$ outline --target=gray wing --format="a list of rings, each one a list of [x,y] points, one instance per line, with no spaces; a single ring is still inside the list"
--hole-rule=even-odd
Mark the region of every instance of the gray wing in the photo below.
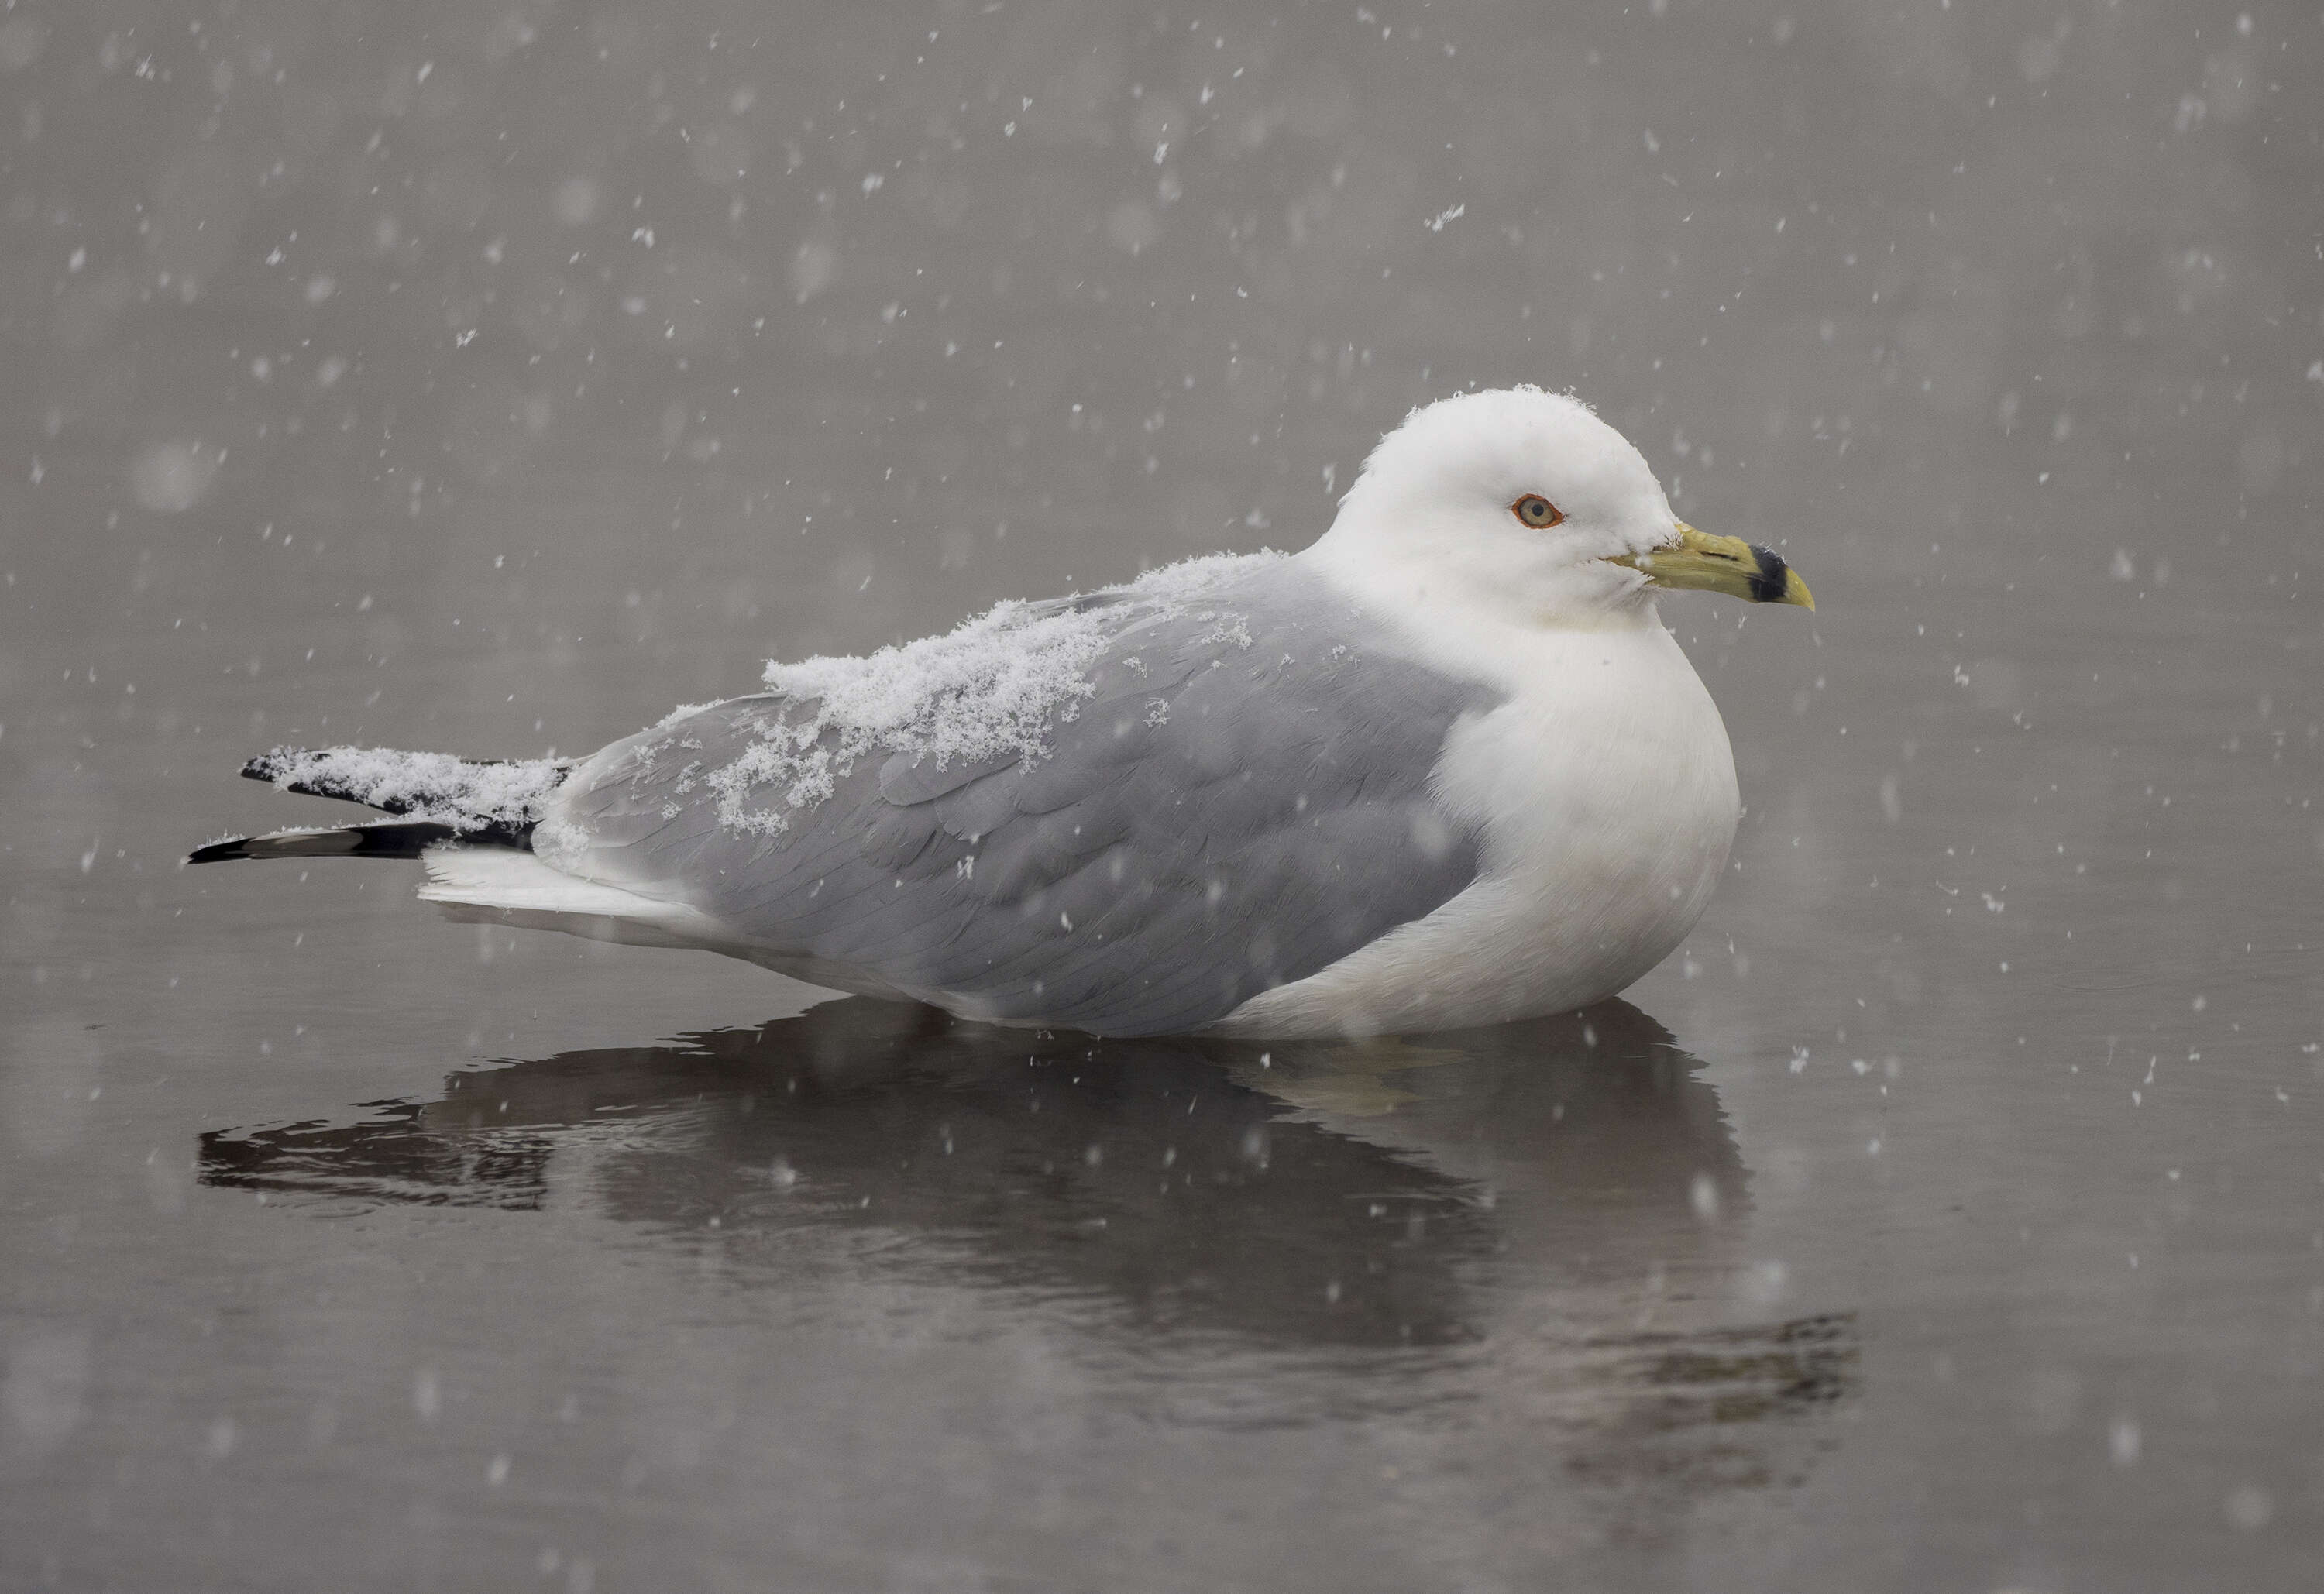
[[[1221,1018],[1252,994],[1310,974],[1458,894],[1477,874],[1477,840],[1432,798],[1427,782],[1452,723],[1491,698],[1406,659],[1306,573],[1286,562],[1178,613],[1122,604],[1119,627],[1087,677],[1096,690],[1052,716],[1047,756],[940,769],[904,754],[873,754],[840,773],[831,794],[770,835],[724,826],[700,772],[729,762],[803,706],[775,696],[729,700],[607,748],[584,766],[564,795],[564,816],[590,837],[580,873],[706,910],[742,935],[786,954],[843,965],[979,1016],[1122,1035],[1180,1032]]]

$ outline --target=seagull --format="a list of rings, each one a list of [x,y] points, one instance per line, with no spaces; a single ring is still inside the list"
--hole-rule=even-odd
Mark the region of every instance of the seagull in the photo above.
[[[948,632],[863,656],[769,664],[761,693],[689,707],[582,759],[485,761],[376,749],[274,750],[242,770],[284,790],[362,803],[386,819],[216,842],[187,861],[334,855],[420,860],[426,898],[456,917],[729,954],[837,991],[932,1004],[963,1018],[1115,1037],[1197,1032],[1263,1039],[1413,1033],[1552,1015],[1610,997],[1665,959],[1697,923],[1724,868],[1741,809],[1730,742],[1711,695],[1656,612],[1662,593],[1688,589],[1813,609],[1810,589],[1775,551],[1679,522],[1640,451],[1573,396],[1526,387],[1464,393],[1417,409],[1375,447],[1324,533],[1301,552],[1200,557],[1085,595],[999,605]]]

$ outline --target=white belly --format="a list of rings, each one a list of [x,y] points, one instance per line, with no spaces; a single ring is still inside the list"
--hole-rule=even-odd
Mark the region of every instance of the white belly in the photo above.
[[[1639,627],[1528,637],[1509,674],[1516,694],[1495,711],[1455,727],[1434,779],[1445,804],[1480,830],[1483,871],[1471,887],[1425,917],[1400,926],[1315,974],[1248,1000],[1215,1027],[1222,1033],[1258,1037],[1405,1032],[1490,1023],[1579,1008],[1618,992],[1666,956],[1699,920],[1725,863],[1740,810],[1731,751],[1714,703],[1675,641],[1653,620]]]

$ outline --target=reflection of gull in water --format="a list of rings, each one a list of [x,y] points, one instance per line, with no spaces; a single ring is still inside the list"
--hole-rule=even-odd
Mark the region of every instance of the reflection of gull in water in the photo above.
[[[1525,389],[1458,396],[1417,412],[1379,446],[1324,537],[1299,553],[1196,559],[1087,596],[1000,607],[951,632],[871,656],[770,666],[765,694],[685,709],[577,762],[484,763],[371,749],[277,750],[244,770],[288,790],[359,802],[399,816],[372,825],[213,843],[189,861],[330,855],[426,859],[426,896],[462,917],[741,956],[834,990],[926,1001],[964,1016],[1123,1037],[1205,1030],[1258,1038],[1421,1031],[1563,1011],[1613,994],[1656,964],[1696,923],[1721,872],[1739,814],[1733,761],[1716,705],[1655,612],[1659,591],[1691,588],[1813,607],[1780,556],[1680,524],[1639,452],[1575,400]]]
[[[674,1046],[576,1053],[454,1075],[438,1101],[387,1104],[354,1123],[291,1123],[204,1136],[203,1181],[358,1203],[419,1202],[607,1216],[706,1260],[743,1287],[778,1289],[836,1244],[863,1278],[994,1293],[1102,1359],[1126,1353],[1148,1372],[1143,1397],[1188,1415],[1342,1410],[1480,1398],[1475,1370],[1491,1368],[1489,1399],[1531,1421],[1587,1434],[1574,1465],[1730,1480],[1789,1476],[1808,1442],[1797,1424],[1852,1387],[1854,1330],[1844,1318],[1775,1323],[1738,1285],[1748,1184],[1712,1092],[1658,1025],[1627,1005],[1416,1043],[1096,1042],[963,1025],[927,1010],[845,1000],[750,1031],[713,1032]]]

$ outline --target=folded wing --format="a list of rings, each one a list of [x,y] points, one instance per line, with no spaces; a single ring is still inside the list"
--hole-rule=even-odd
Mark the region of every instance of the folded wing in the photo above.
[[[752,822],[737,823],[736,785],[711,778],[814,717],[814,704],[773,695],[718,703],[609,747],[580,767],[551,799],[537,851],[579,877],[696,910],[766,956],[842,972],[982,1017],[1127,1035],[1185,1030],[1216,1019],[1258,991],[1308,975],[1454,896],[1477,874],[1477,840],[1432,797],[1429,782],[1447,731],[1461,715],[1489,705],[1480,689],[1418,665],[1295,566],[1277,562],[1187,604],[1097,596],[1110,631],[1087,682],[1050,717],[1045,751],[968,763],[882,749],[830,764],[826,792],[748,788]]]

